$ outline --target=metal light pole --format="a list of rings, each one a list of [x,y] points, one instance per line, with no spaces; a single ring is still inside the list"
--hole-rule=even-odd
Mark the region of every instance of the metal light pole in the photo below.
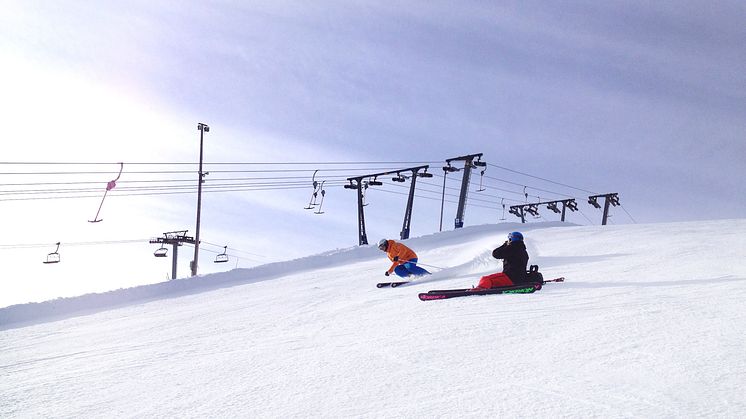
[[[196,221],[196,231],[194,247],[195,247],[193,260],[190,265],[191,269],[191,275],[196,277],[197,273],[200,238],[200,226],[201,204],[201,197],[203,178],[204,175],[202,171],[203,159],[203,141],[204,133],[209,131],[209,126],[203,123],[198,123],[198,129],[200,132],[200,151],[199,162],[198,185],[197,210]]]

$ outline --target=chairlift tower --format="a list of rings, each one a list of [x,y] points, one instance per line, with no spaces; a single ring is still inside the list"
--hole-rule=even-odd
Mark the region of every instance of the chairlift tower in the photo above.
[[[561,221],[565,222],[566,208],[573,212],[578,210],[575,198],[570,199],[560,200],[524,204],[511,206],[509,212],[521,218],[521,223],[526,223],[525,214],[528,213],[534,216],[538,216],[538,207],[545,204],[548,209],[556,213],[561,213]],[[562,204],[562,209],[557,208],[557,204]]]
[[[367,186],[380,186],[384,184],[377,180],[378,176],[384,176],[393,174],[397,175],[392,180],[396,182],[406,182],[406,177],[401,173],[411,172],[411,181],[410,188],[403,226],[400,236],[402,240],[409,238],[411,217],[416,181],[416,177],[432,177],[432,174],[427,173],[428,165],[384,172],[348,178],[349,184],[343,186],[345,189],[357,189],[359,245],[367,245],[368,243],[365,225],[363,194],[363,179],[373,178],[367,181]],[[420,169],[425,171],[419,174]]]
[[[417,172],[424,167],[418,167],[410,169],[412,172],[410,188],[408,198],[402,230],[399,237],[403,240],[409,238],[410,232],[411,215],[412,213],[416,181],[418,177],[432,177],[433,175],[427,172],[419,173]],[[393,178],[394,181],[405,182],[401,175],[397,178]],[[425,170],[429,166],[424,166]]]
[[[525,220],[524,205],[518,205],[514,206],[510,206],[509,213],[513,214],[520,218],[521,218],[521,223],[525,223],[526,221]]]
[[[531,203],[527,204],[517,205],[510,207],[509,213],[513,214],[521,218],[521,223],[526,223],[526,213],[530,214],[535,217],[538,216],[538,207],[539,203]]]
[[[460,195],[455,221],[455,229],[462,228],[464,224],[465,208],[468,193],[468,189],[471,173],[471,169],[477,167],[485,167],[487,163],[481,161],[483,153],[476,153],[478,154],[467,155],[449,159],[446,159],[447,167],[451,167],[451,162],[456,161],[464,161],[464,165]],[[445,188],[445,179],[444,181],[444,190]],[[477,162],[473,160],[477,158]],[[444,171],[447,171],[444,166]]]
[[[618,193],[610,193],[608,194],[604,194],[589,196],[588,203],[592,205],[596,208],[600,208],[600,204],[598,204],[597,199],[600,198],[604,198],[604,205],[602,221],[602,225],[606,225],[608,220],[609,206],[615,206],[619,205]]]
[[[149,243],[154,244],[162,244],[160,245],[170,244],[173,246],[172,265],[172,274],[171,279],[175,279],[177,275],[178,247],[185,243],[195,244],[196,248],[196,241],[194,237],[186,236],[187,230],[183,230],[181,231],[175,231],[163,233],[163,237],[159,237],[149,240]],[[161,257],[165,256],[165,253],[159,252],[159,248],[154,255],[157,257]]]
[[[561,221],[565,223],[566,209],[568,209],[572,212],[578,211],[577,204],[575,199],[567,199],[565,200],[561,200],[557,201],[547,202],[547,208],[551,210],[556,213],[561,213]],[[561,212],[557,207],[558,202],[562,204]]]

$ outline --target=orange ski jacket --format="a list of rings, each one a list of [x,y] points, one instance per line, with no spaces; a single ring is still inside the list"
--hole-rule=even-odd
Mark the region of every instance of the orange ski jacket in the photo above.
[[[396,242],[393,240],[388,240],[387,251],[387,255],[389,259],[393,262],[391,266],[388,271],[390,275],[398,265],[403,264],[407,262],[412,259],[417,258],[416,253],[405,245],[401,243]]]

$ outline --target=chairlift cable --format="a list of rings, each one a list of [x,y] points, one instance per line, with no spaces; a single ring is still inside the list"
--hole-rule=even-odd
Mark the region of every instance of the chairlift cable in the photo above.
[[[130,240],[121,240],[101,241],[79,242],[65,242],[65,247],[84,246],[88,246],[93,245],[97,246],[102,245],[123,244],[140,243],[147,243],[149,239],[132,239]],[[27,249],[49,247],[50,243],[34,243],[30,244],[0,244],[0,249]]]
[[[266,256],[237,249],[230,247],[227,248],[233,252],[236,252],[243,253],[255,256],[260,257],[266,258]],[[223,248],[224,246],[208,242],[204,240],[200,240],[200,245],[205,244],[216,247]]]
[[[573,189],[588,193],[596,194],[596,192],[589,191],[585,189],[579,188],[573,186],[558,182],[547,179],[542,177],[531,175],[526,173],[511,169],[505,167],[490,163],[488,163],[489,166],[493,166],[498,168],[504,170],[543,181]]]
[[[636,220],[635,220],[622,204],[620,203],[619,205],[622,209],[628,216],[632,221],[633,223],[637,224]]]

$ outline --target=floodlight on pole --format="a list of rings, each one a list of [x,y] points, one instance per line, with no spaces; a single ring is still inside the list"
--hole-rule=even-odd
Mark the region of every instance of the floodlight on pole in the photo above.
[[[204,174],[202,170],[203,166],[203,143],[204,133],[209,131],[209,126],[203,123],[198,123],[198,129],[200,132],[200,148],[199,161],[198,184],[197,210],[196,221],[196,228],[194,257],[190,264],[192,276],[197,276],[198,267],[199,245],[200,243],[200,227],[201,205],[201,198],[202,186]]]

